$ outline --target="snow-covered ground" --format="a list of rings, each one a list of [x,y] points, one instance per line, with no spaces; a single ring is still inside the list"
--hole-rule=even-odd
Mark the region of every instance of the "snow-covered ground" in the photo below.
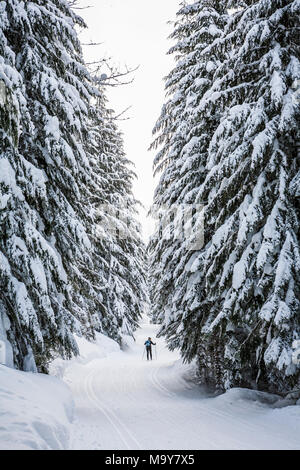
[[[300,406],[278,407],[278,397],[244,389],[233,389],[218,397],[210,398],[193,383],[193,366],[182,365],[177,353],[168,351],[162,339],[157,339],[157,358],[154,350],[154,360],[147,362],[143,356],[143,346],[145,339],[150,335],[155,342],[156,325],[151,325],[145,317],[141,327],[137,332],[135,343],[128,338],[128,348],[121,352],[116,343],[102,335],[98,335],[95,345],[79,338],[80,357],[69,361],[55,360],[51,367],[51,373],[63,379],[69,389],[57,378],[44,376],[40,374],[23,373],[0,367],[0,398],[4,409],[0,411],[0,448],[59,448],[82,449],[232,449],[300,449]],[[75,404],[74,419],[70,423],[73,399]]]
[[[73,401],[70,389],[60,380],[46,375],[19,371],[0,365],[0,450],[51,449],[64,449],[68,447],[69,443],[70,424],[73,417]]]

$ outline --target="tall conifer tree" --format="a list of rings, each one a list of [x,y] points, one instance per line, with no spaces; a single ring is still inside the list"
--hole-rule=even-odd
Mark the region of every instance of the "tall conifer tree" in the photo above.
[[[95,87],[83,60],[75,25],[84,26],[83,21],[71,10],[68,2],[64,0],[22,2],[14,0],[1,3],[1,77],[1,130],[2,134],[0,164],[1,211],[0,264],[1,299],[0,304],[1,324],[5,324],[6,335],[13,348],[15,365],[25,370],[29,358],[34,358],[39,370],[47,371],[47,364],[57,353],[66,358],[78,352],[73,333],[93,339],[97,329],[121,341],[121,333],[130,332],[135,328],[141,306],[143,275],[139,259],[131,261],[137,252],[141,256],[142,245],[137,230],[133,230],[137,251],[127,245],[122,252],[122,264],[135,281],[135,303],[127,292],[123,297],[124,310],[114,310],[102,294],[107,282],[107,251],[111,247],[106,245],[101,252],[96,237],[98,220],[95,210],[95,196],[102,192],[107,203],[110,190],[122,199],[128,198],[132,204],[129,210],[133,216],[135,202],[132,197],[130,182],[132,177],[122,150],[121,137],[113,126],[105,144],[111,147],[103,150],[99,139],[99,149],[90,151],[90,143],[94,104],[101,94]],[[114,284],[108,289],[111,296],[121,296],[121,287]],[[111,178],[111,169],[105,162],[105,158],[118,167],[118,174]],[[116,276],[126,276],[119,269],[114,263]],[[108,121],[103,117],[101,124],[103,133]],[[102,164],[102,180],[98,177]],[[100,112],[108,114],[103,106]]]
[[[197,356],[200,380],[222,390],[234,386],[244,386],[280,392],[286,392],[299,385],[299,368],[292,362],[292,342],[300,336],[299,303],[299,208],[297,183],[299,176],[299,160],[297,154],[299,118],[299,109],[294,88],[299,79],[299,48],[297,32],[299,25],[299,3],[295,1],[260,0],[244,3],[244,8],[232,11],[223,36],[212,44],[210,53],[224,59],[214,73],[212,81],[200,104],[208,117],[214,114],[216,121],[206,145],[207,155],[204,172],[205,178],[195,189],[195,204],[205,203],[205,240],[203,249],[194,253],[181,278],[181,291],[173,290],[172,299],[183,299],[188,295],[191,308],[185,308],[180,322],[176,322],[169,314],[163,318],[163,332],[169,337],[170,345],[178,346],[187,360]],[[199,131],[204,135],[209,131],[204,124]],[[179,181],[174,172],[174,184]]]
[[[166,93],[170,98],[163,107],[161,115],[154,129],[158,135],[151,147],[155,148],[162,146],[154,161],[155,171],[162,173],[154,198],[154,210],[162,217],[158,222],[158,231],[151,241],[149,247],[151,262],[150,291],[154,320],[162,323],[161,334],[165,332],[171,348],[178,347],[184,350],[185,337],[181,332],[187,322],[190,326],[191,314],[195,307],[195,288],[191,279],[187,288],[187,272],[193,263],[196,254],[192,248],[197,243],[195,227],[191,230],[188,226],[195,218],[193,211],[201,211],[201,205],[194,207],[197,193],[207,174],[206,166],[209,142],[217,125],[218,110],[212,109],[206,113],[206,96],[212,85],[215,72],[222,65],[221,55],[212,51],[212,46],[219,43],[228,17],[224,2],[217,3],[211,0],[202,0],[189,5],[183,5],[178,14],[178,19],[171,37],[178,42],[168,52],[176,54],[176,65],[167,78],[166,83]],[[189,334],[189,345],[193,344]],[[187,235],[190,231],[193,239]]]

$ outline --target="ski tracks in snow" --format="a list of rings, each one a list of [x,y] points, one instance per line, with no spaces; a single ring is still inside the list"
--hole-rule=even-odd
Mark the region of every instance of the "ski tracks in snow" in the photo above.
[[[71,371],[71,384],[76,404],[76,417],[71,435],[71,449],[122,449],[126,450],[155,449],[259,449],[299,448],[299,443],[286,422],[282,421],[282,426],[277,425],[278,413],[273,413],[262,405],[243,400],[242,395],[227,395],[215,398],[209,398],[201,393],[198,387],[185,379],[190,370],[177,362],[179,356],[167,350],[162,340],[158,343],[161,349],[158,360],[148,361],[141,359],[145,338],[150,336],[155,337],[155,329],[153,325],[146,324],[137,333],[136,343],[131,345],[126,352],[119,351],[113,355],[98,359]]]
[[[153,368],[151,373],[150,375],[151,381],[154,387],[160,392],[166,395],[171,398],[175,396],[175,394],[169,390],[164,386],[162,384],[159,380],[158,377],[158,373],[161,368],[161,366],[158,367],[154,368]]]
[[[98,370],[92,370],[87,376],[85,380],[85,390],[88,397],[98,410],[102,413],[114,430],[116,435],[120,438],[124,445],[126,449],[142,449],[141,445],[133,435],[126,425],[119,418],[111,408],[104,404],[104,402],[99,399],[93,387],[93,380],[98,374]]]

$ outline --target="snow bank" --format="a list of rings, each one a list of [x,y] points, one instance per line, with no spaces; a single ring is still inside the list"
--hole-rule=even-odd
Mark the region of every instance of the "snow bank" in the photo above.
[[[225,408],[231,404],[244,403],[248,403],[249,407],[251,403],[263,406],[265,405],[273,407],[281,407],[280,403],[284,400],[278,395],[246,388],[241,388],[237,387],[231,389],[220,395],[214,398],[215,403]]]
[[[43,450],[56,450],[68,448],[69,430],[73,415],[73,402],[71,391],[62,381],[44,374],[39,374],[19,371],[0,365],[0,450],[30,450],[34,449]]]
[[[74,404],[72,392],[63,379],[67,370],[78,370],[96,359],[104,358],[115,353],[122,354],[119,346],[116,342],[101,334],[97,334],[95,342],[90,342],[83,338],[76,337],[79,349],[80,355],[70,360],[55,359],[50,366],[50,375],[19,371],[0,364],[0,450],[57,450],[69,449],[70,427],[73,420]]]
[[[96,339],[92,342],[85,339],[85,338],[74,335],[79,349],[79,356],[75,357],[70,360],[64,360],[59,358],[54,360],[50,365],[49,371],[51,375],[64,380],[66,370],[70,368],[75,365],[85,365],[91,362],[96,359],[100,359],[105,358],[114,353],[120,353],[120,349],[119,345],[115,341],[100,333],[96,333]]]
[[[241,388],[234,388],[217,397],[213,398],[211,402],[215,410],[224,410],[233,416],[238,420],[242,417],[247,420],[247,423],[252,426],[257,426],[257,432],[262,439],[266,439],[265,449],[272,448],[277,449],[299,449],[300,443],[299,439],[300,433],[300,403],[298,400],[297,405],[293,404],[293,400],[284,399],[277,395],[265,392]],[[276,445],[276,439],[280,439]]]

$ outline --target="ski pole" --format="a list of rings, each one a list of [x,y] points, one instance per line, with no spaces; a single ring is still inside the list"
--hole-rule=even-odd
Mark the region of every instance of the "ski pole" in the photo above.
[[[156,343],[155,345],[155,351],[156,361],[157,359],[157,352]]]
[[[145,352],[145,349],[147,348],[144,347],[142,358],[142,360],[143,360]]]

